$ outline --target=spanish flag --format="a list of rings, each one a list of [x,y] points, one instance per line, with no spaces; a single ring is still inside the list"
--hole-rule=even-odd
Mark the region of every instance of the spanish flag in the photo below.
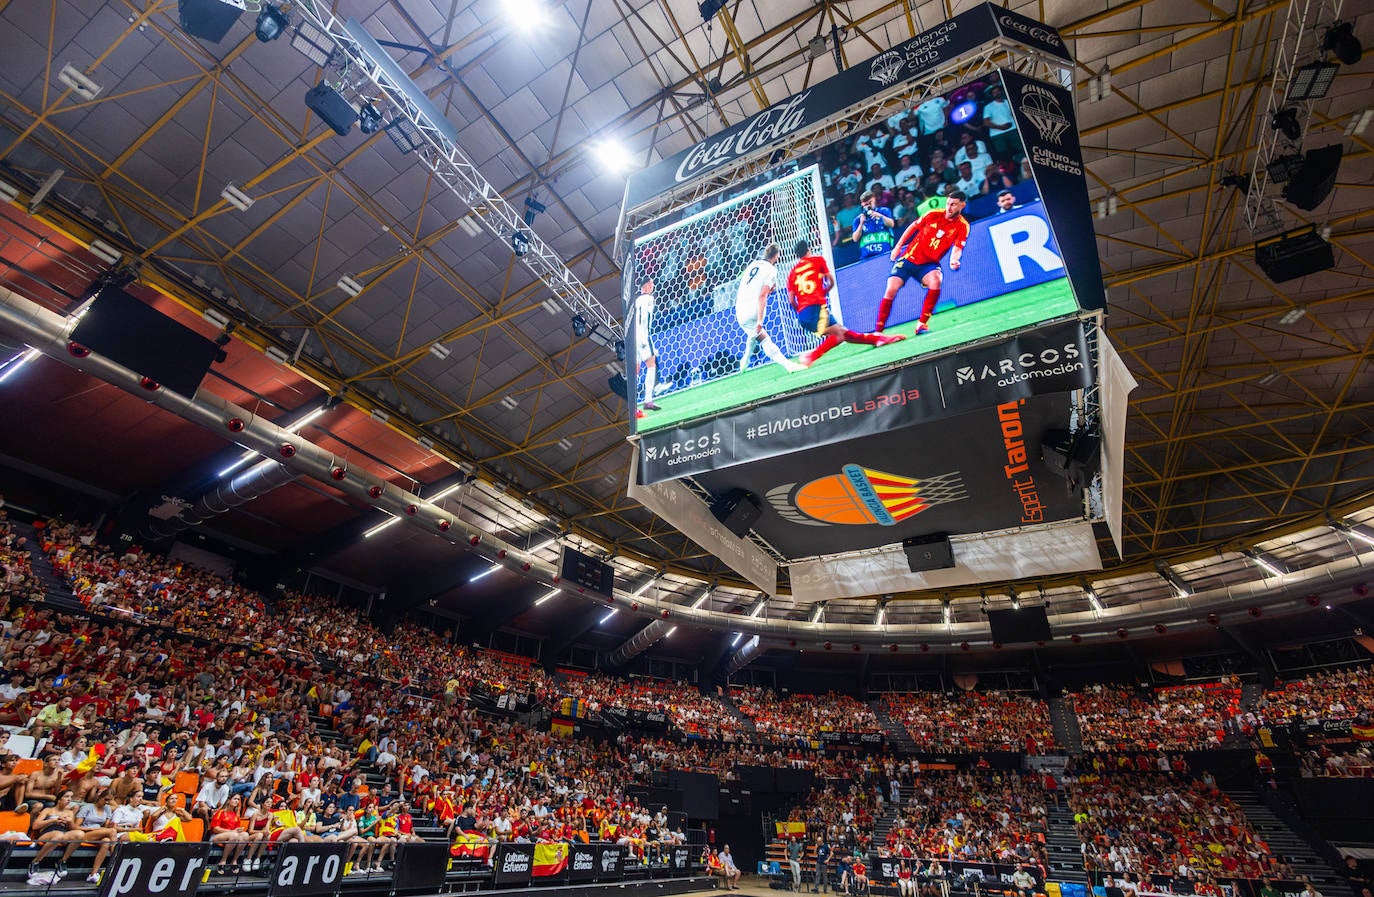
[[[569,737],[573,735],[574,731],[574,722],[570,719],[557,717],[553,717],[550,724],[550,731],[553,735],[561,737]]]
[[[458,858],[470,858],[484,860],[490,859],[490,845],[486,837],[476,832],[466,831],[458,833],[450,849],[451,856]]]
[[[795,836],[804,835],[806,831],[806,824],[803,822],[790,821],[788,822],[775,822],[776,835],[780,838],[787,838]]]
[[[1352,723],[1351,732],[1354,739],[1360,741],[1374,741],[1374,725],[1362,725]]]
[[[534,848],[533,869],[531,874],[535,877],[545,877],[557,875],[564,871],[568,864],[568,843],[537,843]]]

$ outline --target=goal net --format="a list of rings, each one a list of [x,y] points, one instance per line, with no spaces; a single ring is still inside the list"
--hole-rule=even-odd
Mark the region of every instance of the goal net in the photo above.
[[[625,287],[627,330],[627,377],[632,379],[632,405],[773,363],[761,350],[742,360],[748,337],[736,318],[735,305],[742,276],[772,242],[781,247],[776,286],[767,301],[764,327],[786,356],[792,357],[815,346],[817,339],[799,326],[787,295],[786,276],[797,259],[793,249],[799,239],[806,239],[813,253],[823,254],[833,271],[829,221],[826,213],[819,168],[814,165],[761,185],[635,240]],[[645,317],[635,315],[636,301],[645,280],[652,280],[652,312],[648,317],[648,347],[637,331]],[[645,396],[641,351],[646,349],[657,357],[657,384],[652,397]],[[832,315],[841,315],[832,293]]]

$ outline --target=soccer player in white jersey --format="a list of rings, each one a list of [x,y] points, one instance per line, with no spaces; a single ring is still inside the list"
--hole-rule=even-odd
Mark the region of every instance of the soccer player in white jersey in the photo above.
[[[637,418],[643,418],[645,410],[654,411],[661,409],[653,400],[656,383],[656,354],[650,338],[650,331],[655,309],[652,279],[643,281],[634,301],[634,322],[636,371],[638,375],[639,365],[643,365],[643,400],[640,408],[636,412]]]
[[[764,320],[768,297],[776,286],[778,274],[776,264],[782,252],[777,243],[770,243],[765,250],[763,259],[752,261],[742,274],[736,300],[736,319],[748,338],[738,369],[742,372],[747,369],[755,348],[761,348],[768,357],[790,372],[804,370],[803,366],[790,360],[770,337],[764,326]]]

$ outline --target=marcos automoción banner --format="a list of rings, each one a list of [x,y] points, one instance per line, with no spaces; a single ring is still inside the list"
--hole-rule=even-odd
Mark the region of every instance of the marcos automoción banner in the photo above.
[[[837,443],[874,437],[1013,399],[1071,391],[1092,385],[1095,370],[1082,323],[1075,320],[1023,333],[990,345],[983,345],[814,392],[789,397],[694,424],[644,434],[638,444],[640,482],[646,484],[702,474]]]

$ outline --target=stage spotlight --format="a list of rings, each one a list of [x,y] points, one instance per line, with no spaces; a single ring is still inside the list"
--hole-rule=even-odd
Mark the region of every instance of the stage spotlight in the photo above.
[[[1275,113],[1271,120],[1271,127],[1290,140],[1295,141],[1300,140],[1302,136],[1302,128],[1297,116],[1297,110],[1293,107],[1288,107]]]
[[[255,34],[261,42],[270,42],[281,36],[289,25],[289,18],[275,5],[268,3],[263,6],[256,19]]]
[[[514,254],[517,258],[521,258],[529,252],[531,245],[530,239],[528,235],[521,231],[517,231],[512,234],[511,242]]]
[[[624,361],[626,356],[626,350],[625,341],[622,339],[617,339],[614,343],[614,350],[618,361]]]
[[[382,122],[382,113],[369,101],[359,111],[359,121],[360,131],[365,135],[371,135],[381,128]]]
[[[588,335],[589,328],[588,321],[584,315],[580,313],[571,316],[571,326],[575,337],[580,339]]]
[[[1339,69],[1338,65],[1330,62],[1316,61],[1298,68],[1294,73],[1289,85],[1286,97],[1287,101],[1303,101],[1321,98],[1327,94]]]
[[[1337,21],[1326,33],[1323,38],[1322,47],[1323,52],[1332,52],[1343,63],[1347,65],[1353,65],[1359,62],[1362,56],[1362,44],[1354,34],[1352,23]]]
[[[1270,181],[1277,184],[1285,183],[1300,171],[1304,161],[1302,156],[1297,154],[1287,154],[1276,157],[1269,162],[1266,169]]]

